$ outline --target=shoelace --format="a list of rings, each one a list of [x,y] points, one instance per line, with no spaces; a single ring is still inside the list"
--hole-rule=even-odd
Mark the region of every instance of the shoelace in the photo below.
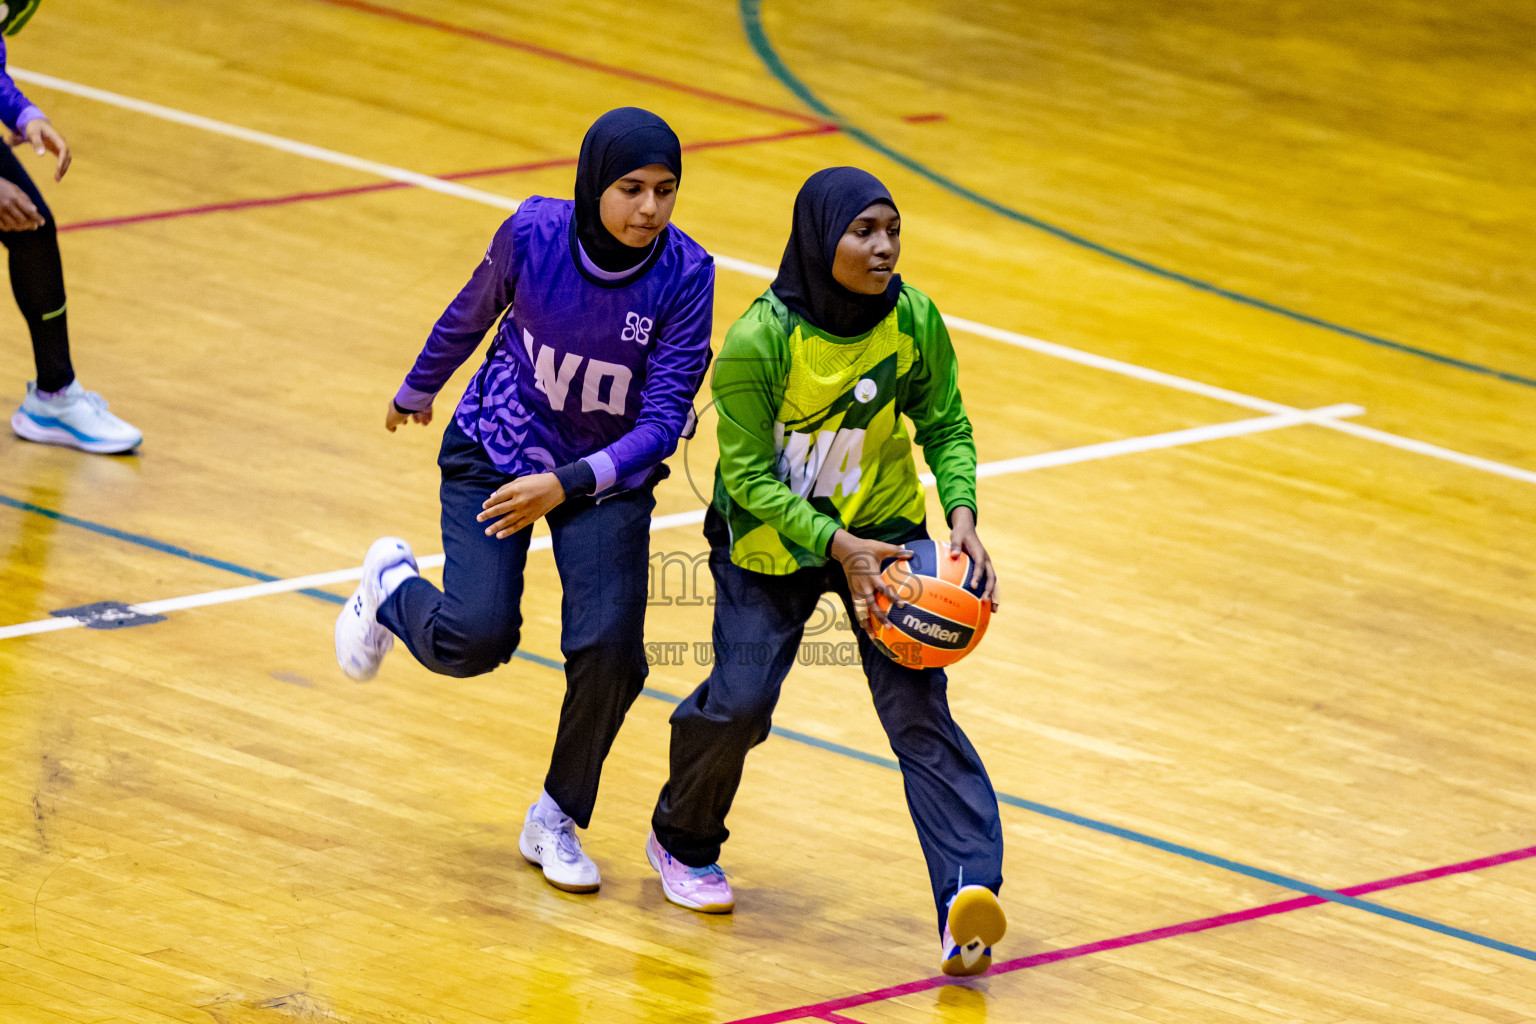
[[[561,859],[569,863],[574,863],[581,859],[582,853],[579,841],[575,835],[575,827],[573,819],[567,819],[563,826],[555,831],[557,852]]]
[[[92,391],[86,391],[83,395],[84,401],[88,404],[96,411],[101,412],[105,412],[108,407],[108,403],[99,393]]]
[[[718,864],[712,864],[704,867],[692,867],[688,868],[690,874],[696,879],[703,880],[709,876],[717,876],[724,878],[725,874]]]

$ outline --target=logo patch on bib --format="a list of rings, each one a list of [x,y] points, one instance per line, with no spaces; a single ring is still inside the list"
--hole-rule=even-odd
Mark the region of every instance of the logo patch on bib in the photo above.
[[[857,401],[866,404],[876,397],[878,388],[876,382],[869,378],[862,378],[855,387],[853,394]]]

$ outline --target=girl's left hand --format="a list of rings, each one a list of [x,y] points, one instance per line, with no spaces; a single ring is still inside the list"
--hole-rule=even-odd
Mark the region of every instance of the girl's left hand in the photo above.
[[[68,143],[59,131],[46,118],[37,118],[27,122],[25,134],[11,132],[6,141],[13,147],[29,143],[40,156],[54,153],[57,162],[54,177],[55,182],[60,181],[70,166],[72,157]]]
[[[957,558],[962,551],[973,561],[979,574],[978,579],[985,582],[981,597],[991,603],[992,611],[997,611],[999,607],[999,595],[997,574],[988,554],[976,532],[974,511],[966,506],[958,506],[951,512],[951,558]]]
[[[564,489],[553,473],[539,473],[515,479],[501,486],[483,503],[483,510],[477,517],[477,521],[497,520],[485,529],[486,535],[504,539],[531,525],[564,501]]]

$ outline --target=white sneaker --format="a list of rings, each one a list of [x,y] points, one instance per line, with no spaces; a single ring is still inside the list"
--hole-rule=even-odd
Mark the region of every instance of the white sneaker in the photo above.
[[[142,442],[142,432],[108,411],[108,404],[98,393],[86,391],[76,379],[61,394],[50,400],[38,398],[35,381],[28,381],[26,398],[10,420],[15,434],[31,441],[73,447],[87,452],[108,454],[130,451]]]
[[[370,546],[363,564],[363,574],[358,586],[338,615],[335,627],[335,645],[338,664],[346,675],[356,681],[367,681],[374,677],[383,658],[391,650],[395,639],[388,629],[377,622],[377,611],[386,596],[381,577],[386,570],[405,563],[414,571],[417,565],[411,547],[402,538],[386,537],[377,540]]]
[[[534,804],[529,809],[519,841],[519,850],[530,863],[540,866],[547,881],[555,888],[574,893],[596,892],[601,884],[597,866],[583,851],[573,819],[563,815],[561,824],[552,829],[536,813],[538,804]]]
[[[992,948],[1006,933],[1006,917],[994,894],[982,885],[968,885],[960,888],[949,904],[946,923],[941,940],[941,971],[945,976],[966,977],[985,973],[992,964]]]

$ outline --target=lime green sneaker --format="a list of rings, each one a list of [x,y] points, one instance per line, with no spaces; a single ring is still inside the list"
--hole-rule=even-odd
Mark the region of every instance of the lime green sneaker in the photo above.
[[[0,34],[7,36],[13,36],[19,32],[36,10],[42,0],[15,0],[15,2],[0,2]]]

